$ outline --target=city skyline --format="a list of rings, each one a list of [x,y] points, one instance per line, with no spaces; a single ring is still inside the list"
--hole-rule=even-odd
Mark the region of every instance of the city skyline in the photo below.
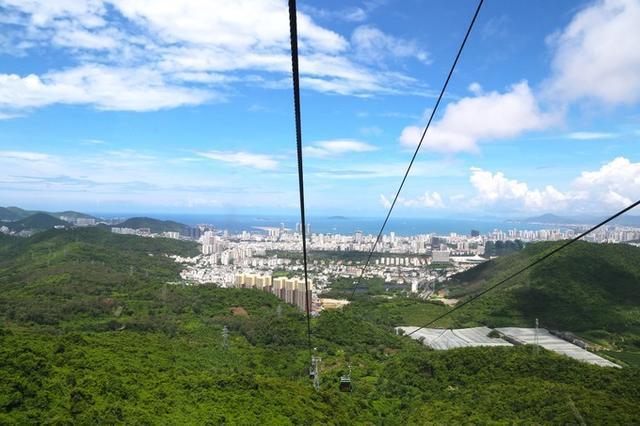
[[[286,11],[285,1],[246,2],[262,12],[246,16],[239,5],[222,3],[151,6],[150,2],[105,1],[55,2],[0,0],[3,35],[0,39],[0,194],[4,205],[50,210],[115,211],[182,213],[296,213],[297,202]],[[640,3],[633,0],[540,2],[536,4],[490,1],[483,10],[395,212],[398,217],[463,215],[521,217],[545,213],[566,215],[610,213],[640,198],[640,64],[639,39]],[[403,172],[475,5],[468,3],[379,1],[300,3],[303,131],[308,215],[383,216]]]

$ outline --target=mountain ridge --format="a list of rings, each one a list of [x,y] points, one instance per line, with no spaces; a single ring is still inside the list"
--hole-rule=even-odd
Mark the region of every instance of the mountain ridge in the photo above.
[[[142,216],[140,217],[135,217],[129,218],[124,221],[112,227],[132,228],[134,229],[149,228],[152,233],[173,232],[179,232],[182,234],[188,234],[191,227],[185,224],[170,220],[161,220],[149,217]]]

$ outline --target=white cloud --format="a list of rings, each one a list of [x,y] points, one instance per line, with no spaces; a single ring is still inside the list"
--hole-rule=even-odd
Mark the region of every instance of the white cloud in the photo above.
[[[87,27],[97,27],[103,25],[105,21],[100,17],[105,11],[103,1],[99,0],[58,0],[54,1],[40,0],[2,0],[1,5],[21,12],[28,14],[29,21],[35,26],[40,27],[50,24],[54,20],[71,16],[83,25]]]
[[[286,2],[279,0],[242,0],[231,2],[220,0],[203,2],[196,0],[185,0],[178,2],[159,2],[155,0],[141,0],[134,2],[126,0],[110,0],[128,19],[143,25],[147,25],[159,36],[170,42],[181,41],[198,45],[215,46],[236,51],[249,50],[267,50],[275,48],[287,48],[289,43],[288,14]],[[330,52],[345,50],[348,44],[339,34],[318,26],[305,14],[299,13],[298,22],[302,48]]]
[[[599,0],[575,15],[569,25],[562,31],[552,36],[549,41],[555,48],[552,77],[548,83],[549,97],[562,98],[567,101],[571,101],[582,98],[593,98],[611,105],[618,104],[629,104],[640,100],[640,32],[637,27],[640,20],[640,3],[636,0]]]
[[[47,205],[54,205],[58,208],[93,208],[98,211],[114,210],[120,212],[123,205],[144,211],[151,207],[175,208],[181,210],[190,205],[190,200],[199,200],[204,204],[231,209],[246,206],[262,207],[269,205],[288,207],[296,199],[295,184],[275,174],[264,174],[259,182],[248,182],[245,170],[234,171],[210,166],[194,167],[176,162],[181,152],[154,152],[155,156],[151,156],[144,152],[125,150],[96,152],[92,154],[58,156],[42,152],[24,151],[0,151],[0,199],[13,200],[15,204],[43,208]]]
[[[0,6],[12,24],[0,38],[0,47],[8,54],[24,54],[35,48],[63,48],[68,56],[79,63],[64,71],[51,71],[36,75],[1,74],[0,89],[4,95],[0,103],[7,111],[0,110],[1,117],[6,119],[19,109],[40,107],[56,103],[92,104],[99,108],[144,111],[195,104],[221,99],[220,90],[230,84],[259,84],[268,88],[288,88],[290,71],[288,16],[286,0],[198,1],[160,2],[153,0],[90,0],[86,1],[0,0]],[[388,70],[386,64],[365,62],[352,56],[351,42],[336,32],[319,25],[308,15],[299,11],[298,18],[301,52],[300,65],[302,88],[345,95],[368,96],[377,93],[398,93],[411,86],[413,92],[419,85],[415,79]],[[426,61],[425,53],[411,44],[375,31],[371,33],[385,43],[386,54],[402,58],[415,57]],[[105,93],[97,74],[78,76],[77,73],[95,70],[117,80],[110,94]],[[75,76],[74,84],[56,85],[55,77]],[[364,10],[350,9],[349,19],[360,19]],[[25,88],[29,101],[22,100],[16,92]]]
[[[476,192],[472,202],[477,206],[486,206],[497,207],[503,210],[546,212],[561,212],[569,210],[575,212],[586,212],[590,213],[608,211],[625,207],[640,198],[640,163],[632,163],[628,158],[618,157],[595,171],[585,171],[571,183],[569,190],[561,191],[550,184],[541,189],[531,189],[527,183],[508,178],[501,172],[495,173],[478,168],[471,168],[470,182]]]
[[[52,159],[52,156],[42,153],[37,152],[21,151],[0,151],[0,159],[5,160],[18,160],[35,161],[33,162],[42,161],[48,161]]]
[[[400,196],[395,204],[398,206],[402,206],[412,208],[444,208],[445,206],[441,195],[437,192],[431,192],[425,191],[425,193],[414,198],[407,198]],[[380,194],[379,199],[380,203],[387,209],[391,207],[391,202],[382,194]]]
[[[349,9],[344,11],[343,19],[347,21],[354,22],[359,22],[364,21],[367,17],[367,13],[361,8],[352,8],[354,9]]]
[[[583,131],[581,132],[573,132],[568,134],[567,136],[569,139],[580,140],[589,140],[606,139],[610,139],[618,136],[614,133],[596,132],[587,132]]]
[[[315,142],[310,145],[305,147],[304,154],[310,157],[330,157],[348,153],[357,153],[368,152],[378,150],[375,146],[364,142],[353,140],[329,140],[327,141],[321,141]]]
[[[406,172],[407,168],[407,162],[370,162],[359,164],[355,164],[351,161],[344,167],[337,167],[330,162],[331,168],[311,168],[309,172],[322,179],[346,179],[355,180],[362,179],[366,180],[390,178],[402,178]],[[438,160],[432,161],[422,161],[418,160],[414,162],[411,171],[411,177],[444,178],[460,177],[464,176],[459,167],[457,167],[455,162]]]
[[[400,196],[398,202],[402,205],[406,207],[415,207],[438,208],[444,208],[444,203],[442,197],[439,193],[434,191],[430,193],[426,192],[418,197],[411,199],[407,199]]]
[[[616,207],[622,207],[640,199],[640,162],[636,163],[632,163],[629,159],[623,157],[619,157],[602,166],[599,170],[582,172],[580,176],[573,182],[573,186],[578,192],[578,197],[586,202],[597,203],[602,203]]]
[[[415,41],[400,39],[384,33],[379,29],[369,25],[363,25],[356,28],[353,33],[351,38],[354,50],[357,56],[361,59],[368,62],[379,62],[384,61],[387,57],[402,58],[414,58],[421,62],[428,64],[431,62],[429,53],[419,47]]]
[[[385,209],[389,209],[391,206],[391,202],[382,194],[380,194],[379,197],[380,202]]]
[[[0,120],[7,120],[19,117],[22,115],[13,113],[8,113],[0,111]]]
[[[232,152],[210,151],[205,152],[198,152],[198,155],[213,160],[229,163],[235,166],[238,166],[254,168],[261,170],[275,170],[278,166],[278,161],[273,157],[269,155],[244,152]]]
[[[479,96],[482,94],[483,90],[481,85],[477,82],[473,82],[468,86],[468,90],[472,93],[477,96]]]
[[[429,128],[422,147],[435,151],[443,152],[476,151],[478,143],[482,141],[515,137],[525,131],[542,130],[553,124],[556,120],[555,116],[541,111],[534,96],[526,81],[514,85],[505,93],[492,92],[472,97],[465,98],[447,105],[443,117]],[[410,126],[403,129],[399,139],[402,145],[409,147],[415,147],[419,142],[423,129],[416,126]]]
[[[210,92],[176,86],[167,83],[161,75],[151,69],[137,68],[133,69],[113,68],[97,65],[86,65],[62,71],[45,74],[41,77],[33,74],[24,77],[14,74],[0,74],[0,108],[8,111],[45,106],[58,103],[67,104],[89,104],[103,110],[147,111],[202,103],[215,96]]]
[[[359,7],[352,7],[344,9],[334,10],[322,9],[306,5],[304,5],[303,10],[311,15],[320,19],[329,20],[341,20],[349,22],[361,22],[367,19],[367,11]]]
[[[110,50],[118,48],[123,41],[123,35],[113,28],[88,30],[78,24],[68,21],[59,21],[54,24],[55,32],[51,40],[55,44],[62,47],[66,47],[93,50]]]
[[[472,201],[476,204],[486,206],[490,206],[498,204],[503,208],[509,209],[535,211],[556,211],[562,208],[564,202],[568,199],[565,195],[550,185],[541,190],[535,189],[530,189],[526,183],[506,178],[502,172],[493,173],[479,168],[474,167],[470,169],[471,171],[470,182],[476,191],[476,195]]]

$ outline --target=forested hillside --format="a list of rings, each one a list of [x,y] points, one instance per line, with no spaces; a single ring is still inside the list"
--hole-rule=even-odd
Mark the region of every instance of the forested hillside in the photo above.
[[[35,214],[19,220],[5,224],[12,230],[16,232],[24,230],[44,230],[51,229],[57,226],[69,226],[69,223],[45,213],[35,213]]]
[[[174,232],[187,233],[189,228],[187,225],[173,221],[168,220],[164,221],[147,217],[133,217],[135,218],[130,218],[117,225],[118,227],[138,229],[141,228],[149,228],[153,233]]]
[[[461,323],[472,320],[495,326],[516,325],[532,325],[535,318],[539,318],[544,327],[577,332],[602,344],[609,344],[632,351],[640,351],[640,248],[621,244],[597,244],[578,242],[541,263],[465,308],[458,317]],[[463,299],[484,289],[556,247],[558,243],[536,243],[528,246],[521,252],[490,261],[457,276],[448,286],[451,291],[450,297]]]
[[[394,335],[390,325],[418,302],[396,303],[385,319],[379,302],[363,300],[342,311],[323,312],[312,324],[316,354],[323,358],[321,389],[315,392],[308,377],[309,356],[303,314],[270,294],[256,290],[227,289],[177,284],[179,268],[166,254],[193,254],[196,245],[179,241],[116,235],[96,228],[46,231],[27,239],[0,238],[0,424],[64,423],[193,424],[364,424],[547,423],[632,424],[640,422],[640,370],[633,368],[615,369],[590,366],[543,350],[537,353],[528,347],[431,351],[411,339]],[[336,384],[349,365],[353,366],[353,393],[340,393]],[[221,331],[226,324],[230,331],[228,350],[223,347]]]

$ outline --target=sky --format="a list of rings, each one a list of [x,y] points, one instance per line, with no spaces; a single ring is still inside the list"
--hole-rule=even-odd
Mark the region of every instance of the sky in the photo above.
[[[296,214],[298,201],[287,2],[283,0],[55,0],[0,0],[0,205],[53,210],[73,209],[90,212],[141,212],[251,214]],[[486,0],[399,200],[394,214],[401,217],[530,216],[544,213],[571,214],[605,214],[622,208],[640,197],[640,0],[556,1]],[[383,216],[395,193],[475,9],[476,1],[412,0],[298,1],[302,119],[306,202],[308,215]]]

